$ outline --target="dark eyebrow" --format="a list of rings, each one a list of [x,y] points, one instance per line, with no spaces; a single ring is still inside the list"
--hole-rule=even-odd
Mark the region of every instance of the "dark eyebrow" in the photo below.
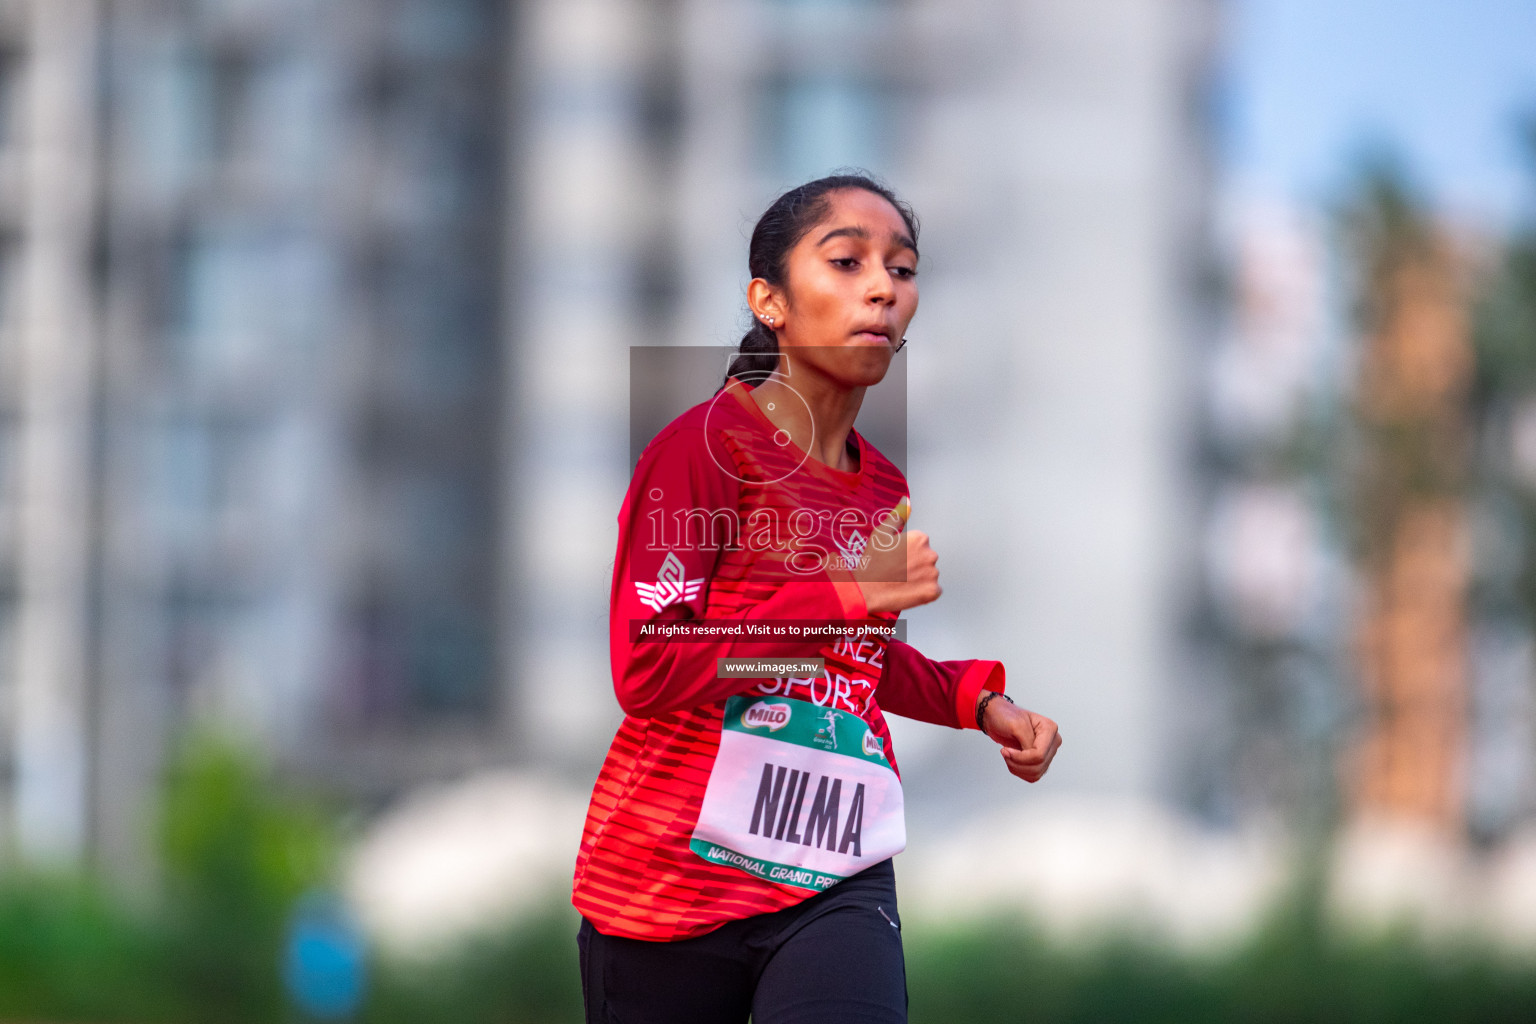
[[[832,239],[839,237],[851,237],[866,240],[870,238],[869,232],[861,226],[849,226],[831,230],[817,242],[817,246],[823,245]],[[898,245],[911,250],[916,256],[918,252],[916,245],[910,237],[903,234],[894,236],[894,240]]]
[[[819,247],[834,238],[841,237],[851,237],[864,240],[868,240],[870,236],[867,230],[858,226],[850,226],[831,230],[816,243]]]

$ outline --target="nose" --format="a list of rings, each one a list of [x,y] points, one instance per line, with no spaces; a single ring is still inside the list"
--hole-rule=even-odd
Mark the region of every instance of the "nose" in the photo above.
[[[895,301],[894,280],[889,270],[882,265],[875,264],[871,271],[867,297],[869,301],[890,305]]]

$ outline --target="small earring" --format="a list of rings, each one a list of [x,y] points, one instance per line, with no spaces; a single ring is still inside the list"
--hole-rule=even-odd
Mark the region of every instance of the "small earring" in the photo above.
[[[908,339],[904,336],[896,347],[892,353],[893,355],[900,352],[906,346]]]
[[[764,317],[763,320],[764,323],[771,328],[774,324],[774,317]]]

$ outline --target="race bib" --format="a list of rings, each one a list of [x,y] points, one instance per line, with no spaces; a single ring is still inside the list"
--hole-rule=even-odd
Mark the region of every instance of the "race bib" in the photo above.
[[[738,696],[728,699],[720,744],[690,847],[699,856],[777,883],[821,890],[903,850],[906,841],[901,783],[887,760],[882,742],[856,714],[793,699]]]

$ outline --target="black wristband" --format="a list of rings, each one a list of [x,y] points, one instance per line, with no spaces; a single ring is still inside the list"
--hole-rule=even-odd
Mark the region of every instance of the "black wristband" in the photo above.
[[[983,725],[984,713],[988,704],[995,698],[1001,698],[1011,704],[1016,703],[1004,693],[994,691],[990,691],[978,703],[976,709],[976,722],[978,730],[986,733]]]

